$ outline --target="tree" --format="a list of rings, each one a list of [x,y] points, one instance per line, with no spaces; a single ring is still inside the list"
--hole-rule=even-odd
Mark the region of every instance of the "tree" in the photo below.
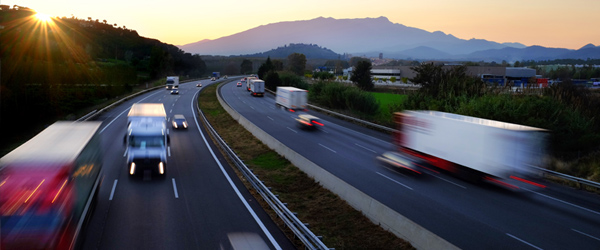
[[[240,67],[241,68],[240,71],[241,74],[248,74],[252,73],[253,69],[253,65],[252,61],[245,59],[244,59],[241,64]]]
[[[307,60],[306,61],[306,56],[303,54],[297,53],[293,53],[288,56],[288,66],[289,70],[296,74],[300,76],[304,75],[304,72]]]
[[[371,72],[372,66],[370,61],[367,61],[363,60],[358,62],[352,73],[351,80],[351,81],[356,83],[359,88],[367,91],[373,89],[374,85],[371,78]]]
[[[269,71],[265,76],[264,80],[266,86],[265,87],[271,90],[276,90],[277,88],[277,86],[281,86],[282,84],[282,82],[280,78],[278,73],[274,71]]]
[[[273,67],[274,68],[271,60],[270,57],[268,57],[265,63],[262,64],[259,68],[257,74],[259,78],[260,79],[264,79],[264,78],[268,72],[273,71]]]

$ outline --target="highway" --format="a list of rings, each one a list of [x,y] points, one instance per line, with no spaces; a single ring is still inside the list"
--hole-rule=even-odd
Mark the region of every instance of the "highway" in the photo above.
[[[171,95],[169,90],[162,89],[154,90],[131,99],[101,115],[97,120],[104,121],[100,130],[105,158],[103,175],[96,208],[86,228],[82,231],[84,238],[82,249],[247,249],[251,247],[258,249],[295,249],[291,243],[245,188],[219,151],[213,144],[204,128],[197,121],[196,100],[200,87],[196,87],[197,81],[180,84],[180,95]],[[169,119],[175,114],[184,114],[189,124],[189,128],[185,130],[173,130],[169,123],[170,144],[168,150],[166,179],[148,174],[130,177],[127,170],[123,140],[126,129],[127,113],[132,104],[137,102],[148,103],[163,103]],[[213,82],[207,80],[202,80],[204,86]]]
[[[494,186],[474,184],[448,175],[432,171],[420,176],[411,175],[382,167],[376,163],[375,157],[387,151],[394,150],[391,136],[371,130],[312,111],[306,112],[323,119],[325,126],[316,131],[305,131],[297,128],[294,118],[298,114],[276,108],[274,97],[270,93],[263,97],[253,97],[242,87],[237,87],[232,81],[220,88],[219,94],[236,111],[279,141],[336,176],[458,247],[464,249],[600,249],[600,198],[596,195],[549,183],[546,189],[515,192]]]

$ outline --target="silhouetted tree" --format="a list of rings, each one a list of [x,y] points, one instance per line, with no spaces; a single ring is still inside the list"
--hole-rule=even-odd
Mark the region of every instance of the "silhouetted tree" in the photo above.
[[[304,75],[304,72],[307,60],[304,54],[294,53],[293,53],[288,56],[288,66],[289,70],[297,75],[301,76]]]
[[[358,62],[352,73],[351,80],[352,82],[356,83],[359,88],[363,90],[368,90],[366,91],[373,89],[374,85],[371,78],[371,70],[372,66],[370,61],[366,61],[364,60]]]
[[[240,67],[240,73],[243,74],[248,74],[252,73],[253,68],[253,64],[252,61],[245,59],[244,59],[241,64]]]

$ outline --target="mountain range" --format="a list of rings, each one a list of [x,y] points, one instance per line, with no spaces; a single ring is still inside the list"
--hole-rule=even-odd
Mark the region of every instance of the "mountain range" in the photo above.
[[[339,19],[319,17],[311,20],[291,21],[274,23],[260,26],[242,32],[212,40],[206,40],[179,46],[183,51],[203,55],[240,55],[262,53],[287,44],[313,44],[327,48],[339,54],[351,54],[355,56],[377,57],[382,52],[385,58],[427,60],[509,61],[528,60],[575,59],[600,58],[600,46],[589,44],[577,50],[558,48],[548,48],[540,46],[528,46],[518,43],[500,43],[479,39],[460,39],[452,35],[439,31],[431,32],[391,22],[386,17],[353,19]]]

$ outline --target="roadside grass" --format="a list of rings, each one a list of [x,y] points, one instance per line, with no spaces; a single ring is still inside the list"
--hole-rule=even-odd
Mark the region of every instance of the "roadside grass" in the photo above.
[[[311,230],[317,235],[323,236],[323,241],[329,248],[342,249],[414,249],[409,243],[378,226],[374,224],[360,212],[354,209],[336,195],[325,189],[288,161],[273,151],[253,136],[234,120],[220,105],[216,96],[217,83],[204,88],[199,97],[199,106],[205,114],[211,125],[216,129],[219,134],[237,154],[267,186],[271,187],[273,193],[277,194],[282,201],[286,203],[290,210],[297,213],[300,220],[304,223],[308,223]],[[268,206],[258,194],[254,193],[249,183],[245,183],[247,187],[288,237],[295,243],[298,249],[304,248],[301,243]],[[238,172],[240,179],[244,180],[243,176]]]
[[[407,99],[407,95],[403,94],[387,93],[375,92],[371,92],[371,93],[379,103],[380,107],[379,109],[379,113],[376,117],[377,123],[385,125],[393,124],[392,118],[392,114],[394,110],[393,107],[398,105]]]

